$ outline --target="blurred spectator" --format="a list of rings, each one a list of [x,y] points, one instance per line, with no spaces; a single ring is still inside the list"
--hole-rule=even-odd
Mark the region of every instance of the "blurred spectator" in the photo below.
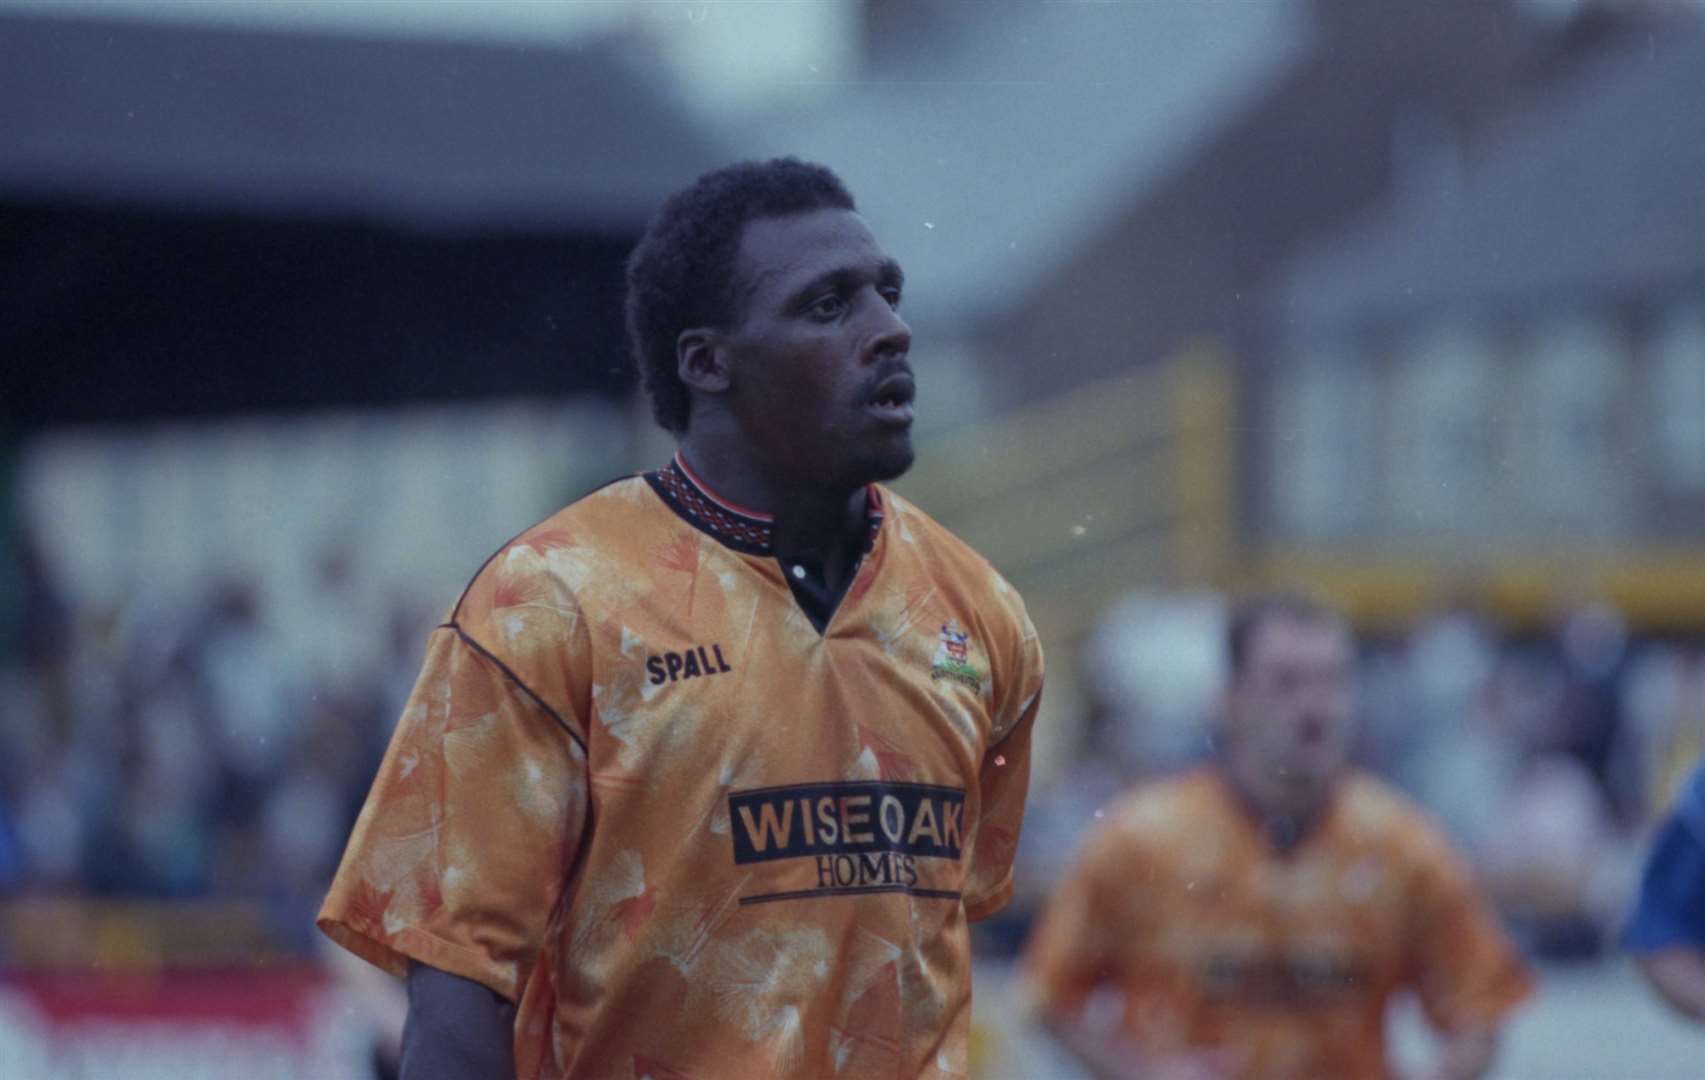
[[[1407,693],[1396,705],[1392,722],[1411,732],[1405,750],[1395,760],[1397,780],[1441,820],[1454,839],[1472,853],[1482,848],[1496,813],[1495,803],[1519,764],[1506,733],[1496,730],[1496,715],[1491,709],[1494,679],[1499,670],[1495,639],[1484,619],[1464,605],[1425,619],[1408,642]]]
[[[40,695],[44,721],[51,732],[62,737],[70,725],[71,707],[67,667],[71,640],[70,609],[52,578],[46,558],[36,537],[26,531],[15,537],[13,544],[17,557],[16,585],[18,590],[8,607],[15,616],[15,631],[23,666],[37,686]]]
[[[311,918],[414,672],[429,616],[411,604],[369,611],[352,598],[348,567],[334,547],[316,568],[321,598],[345,629],[375,644],[348,649],[349,633],[306,648],[304,670],[288,668],[267,616],[261,578],[228,578],[200,605],[194,597],[137,591],[122,608],[81,610],[59,601],[43,560],[30,563],[32,605],[46,614],[31,648],[14,654],[20,662],[0,669],[0,891],[147,898],[208,897],[265,901],[279,945],[305,951],[314,948]]]
[[[1489,831],[1481,852],[1481,870],[1490,891],[1535,954],[1558,960],[1597,956],[1615,904],[1605,893],[1601,872],[1615,851],[1615,833],[1603,793],[1581,762],[1573,756],[1553,752],[1531,757],[1509,787],[1501,789],[1495,812],[1498,828]]]
[[[1202,758],[1208,749],[1209,720],[1223,675],[1215,642],[1224,618],[1223,598],[1211,592],[1161,593],[1137,591],[1115,605],[1086,642],[1082,667],[1084,684],[1094,688],[1097,752],[1113,753],[1116,763],[1147,772],[1165,771]]]
[[[1635,653],[1626,672],[1621,692],[1625,737],[1620,748],[1626,762],[1625,768],[1640,795],[1635,824],[1643,828],[1657,821],[1675,801],[1705,747],[1705,653],[1691,644],[1660,642],[1647,644]]]
[[[131,721],[117,747],[120,777],[106,807],[108,813],[98,825],[87,860],[89,882],[101,893],[183,898],[204,893],[208,887],[209,846],[205,828],[217,784],[217,764],[199,719],[194,689],[187,674],[176,672],[142,696],[130,713]]]
[[[79,890],[86,864],[88,823],[84,815],[87,804],[77,799],[76,790],[90,785],[77,783],[72,764],[62,755],[38,763],[42,768],[27,783],[17,800],[17,819],[21,851],[27,872],[24,884],[38,889],[74,892]]]
[[[1557,636],[1565,683],[1558,728],[1563,742],[1560,748],[1578,758],[1599,785],[1621,821],[1632,821],[1636,815],[1638,800],[1631,777],[1614,769],[1616,747],[1621,736],[1621,702],[1617,687],[1627,658],[1628,629],[1620,614],[1607,604],[1591,603],[1572,610],[1565,616]]]
[[[354,570],[355,555],[348,544],[329,545],[319,560],[314,580],[313,606],[315,614],[313,631],[302,644],[313,680],[313,694],[354,700],[369,691],[385,641],[376,614]]]
[[[17,890],[24,880],[25,867],[23,855],[16,832],[7,807],[0,801],[0,895]]]
[[[1638,902],[1623,936],[1624,946],[1635,955],[1641,971],[1656,992],[1679,1013],[1696,1022],[1705,1023],[1705,765],[1696,770],[1658,834],[1646,864]]]
[[[259,790],[278,778],[289,752],[293,725],[284,683],[277,670],[275,655],[259,606],[259,588],[254,582],[231,580],[220,587],[209,618],[191,645],[201,678],[219,758],[232,786],[225,799],[244,805],[258,803]]]

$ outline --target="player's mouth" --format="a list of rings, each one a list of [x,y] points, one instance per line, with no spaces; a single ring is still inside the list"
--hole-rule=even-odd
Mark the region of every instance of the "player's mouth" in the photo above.
[[[915,384],[912,375],[905,373],[897,373],[882,380],[866,402],[865,409],[883,423],[899,426],[909,426],[914,418]]]

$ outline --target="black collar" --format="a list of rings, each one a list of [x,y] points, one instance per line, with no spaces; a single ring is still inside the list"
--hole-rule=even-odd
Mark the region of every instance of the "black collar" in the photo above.
[[[678,451],[666,468],[642,473],[645,479],[662,500],[691,525],[734,550],[754,555],[773,556],[773,515],[744,508],[716,495],[690,468]],[[866,553],[874,546],[884,515],[879,488],[867,484],[867,522]]]

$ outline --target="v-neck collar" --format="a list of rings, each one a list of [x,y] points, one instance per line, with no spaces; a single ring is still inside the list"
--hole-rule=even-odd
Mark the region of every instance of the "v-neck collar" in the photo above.
[[[678,451],[665,468],[643,473],[644,478],[664,502],[689,524],[730,548],[747,554],[774,557],[773,537],[774,517],[770,514],[746,508],[716,494],[691,468]],[[868,554],[874,546],[884,515],[879,489],[873,484],[866,487],[867,530],[864,551]]]
[[[746,508],[717,495],[692,469],[678,451],[666,468],[642,474],[663,502],[688,523],[730,549],[747,554],[778,559],[781,576],[799,608],[820,635],[827,634],[828,625],[863,569],[862,560],[874,549],[883,519],[883,505],[879,489],[873,484],[866,486],[866,541],[859,560],[838,588],[832,589],[824,578],[822,563],[796,556],[788,566],[781,566],[773,544],[774,515]]]

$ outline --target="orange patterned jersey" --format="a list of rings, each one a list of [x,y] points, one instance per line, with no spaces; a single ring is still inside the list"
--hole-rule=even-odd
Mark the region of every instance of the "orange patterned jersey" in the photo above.
[[[1027,946],[1024,967],[1028,989],[1043,1012],[1070,1017],[1098,987],[1123,991],[1123,1026],[1141,1048],[1159,1055],[1214,1048],[1229,1051],[1235,1076],[1271,1080],[1387,1077],[1384,1030],[1387,1001],[1402,987],[1416,990],[1430,1020],[1445,1031],[1494,1023],[1531,991],[1529,974],[1443,837],[1400,794],[1367,775],[1353,774],[1342,783],[1321,817],[1288,853],[1280,853],[1216,768],[1207,768],[1138,788],[1111,808],[1062,884]]]
[[[971,987],[967,923],[1005,904],[1028,779],[1030,735],[1043,675],[1040,649],[1019,597],[980,557],[891,491],[869,489],[869,544],[845,595],[821,630],[807,617],[770,545],[770,520],[719,500],[676,459],[668,468],[605,486],[507,544],[481,570],[430,643],[427,660],[351,838],[318,922],[340,944],[398,975],[410,958],[483,983],[519,1004],[514,1047],[521,1077],[947,1077],[965,1075]]]

